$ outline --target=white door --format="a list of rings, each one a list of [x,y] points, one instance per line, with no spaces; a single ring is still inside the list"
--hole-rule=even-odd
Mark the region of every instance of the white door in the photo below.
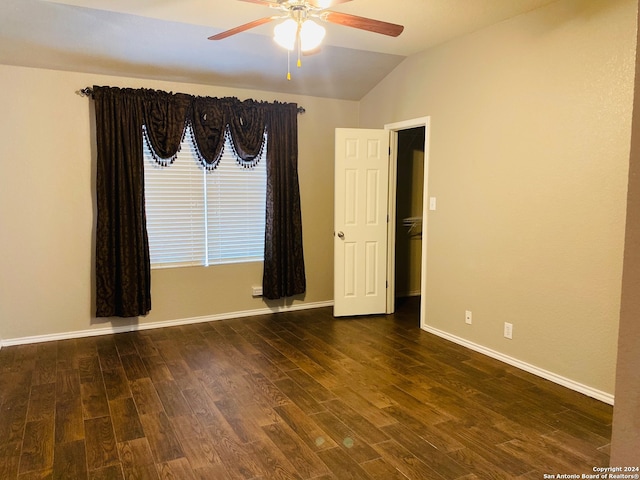
[[[334,316],[341,316],[386,313],[387,232],[387,218],[389,151],[389,131],[365,129],[336,129],[335,146],[334,250]]]

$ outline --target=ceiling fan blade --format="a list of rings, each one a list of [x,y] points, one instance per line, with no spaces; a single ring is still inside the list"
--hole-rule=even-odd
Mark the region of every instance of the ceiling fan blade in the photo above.
[[[332,7],[339,4],[346,3],[353,0],[307,0],[307,3],[317,8],[324,9]],[[277,7],[286,6],[288,0],[238,0],[244,2],[253,3],[273,7]]]
[[[339,4],[346,3],[353,0],[308,0],[308,3],[315,7],[324,9],[329,8],[335,6]],[[245,1],[261,1],[259,0],[242,0]]]
[[[236,34],[259,26],[272,21],[274,17],[265,17],[239,26],[225,31],[207,38],[210,40],[220,40]]]
[[[321,18],[329,22],[382,34],[394,37],[398,36],[404,31],[404,26],[354,15],[336,12],[330,11],[332,12],[324,12]]]
[[[274,1],[264,0],[238,0],[245,2],[258,4],[266,6],[277,6],[281,3],[280,2],[273,0]]]

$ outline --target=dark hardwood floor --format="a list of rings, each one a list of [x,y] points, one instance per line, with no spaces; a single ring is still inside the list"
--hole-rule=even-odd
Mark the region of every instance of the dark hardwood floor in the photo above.
[[[418,328],[417,301],[406,301],[395,315],[335,320],[327,308],[104,336],[1,348],[0,353],[0,479],[323,479],[542,479],[544,473],[591,473],[594,466],[608,466],[612,407],[426,333]]]

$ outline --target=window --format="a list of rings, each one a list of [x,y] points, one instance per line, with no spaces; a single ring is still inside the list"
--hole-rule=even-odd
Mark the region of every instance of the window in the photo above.
[[[187,131],[176,159],[170,166],[159,166],[144,141],[145,200],[151,262],[153,268],[263,261],[264,247],[266,187],[266,145],[255,167],[249,168],[237,163],[228,135],[225,144],[224,153],[215,169],[207,171],[201,164],[191,138],[191,132]]]

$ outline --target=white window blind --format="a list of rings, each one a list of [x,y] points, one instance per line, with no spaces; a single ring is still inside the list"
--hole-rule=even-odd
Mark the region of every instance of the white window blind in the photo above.
[[[145,200],[151,262],[153,268],[262,261],[264,248],[266,185],[266,168],[265,147],[256,167],[246,168],[236,162],[228,137],[225,144],[224,153],[215,170],[207,171],[201,165],[191,139],[191,132],[186,132],[180,151],[172,164],[166,167],[158,166],[144,141]]]

